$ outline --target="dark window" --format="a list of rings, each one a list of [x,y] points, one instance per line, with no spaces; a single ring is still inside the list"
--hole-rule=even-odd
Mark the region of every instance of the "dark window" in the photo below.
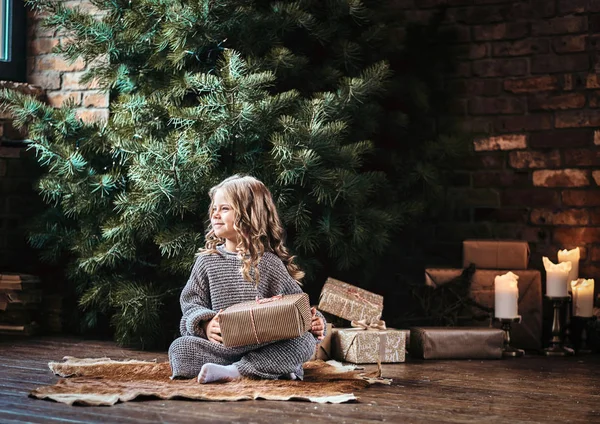
[[[0,80],[4,80],[25,82],[26,74],[26,20],[24,4],[24,0],[0,0]]]

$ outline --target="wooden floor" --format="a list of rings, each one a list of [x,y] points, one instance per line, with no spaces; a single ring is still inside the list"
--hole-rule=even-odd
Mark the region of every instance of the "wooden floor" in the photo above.
[[[412,423],[430,422],[435,423],[600,423],[600,354],[565,358],[551,358],[534,355],[516,359],[481,361],[418,361],[408,359],[406,363],[383,366],[383,376],[393,378],[392,386],[373,386],[359,393],[359,402],[334,405],[321,405],[305,402],[278,401],[203,402],[199,401],[146,399],[104,407],[71,406],[27,397],[28,392],[35,387],[52,384],[59,379],[48,370],[47,362],[60,360],[65,356],[88,357],[107,357],[119,359],[167,360],[166,352],[142,352],[119,348],[113,342],[84,340],[62,337],[42,337],[27,339],[0,339],[0,423],[28,422],[85,423],[105,422],[110,423],[202,423],[346,423],[369,422]]]

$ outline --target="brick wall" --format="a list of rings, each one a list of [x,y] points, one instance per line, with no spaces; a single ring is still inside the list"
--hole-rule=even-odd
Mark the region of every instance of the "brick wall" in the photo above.
[[[57,107],[61,106],[67,99],[72,99],[77,107],[77,113],[80,118],[87,121],[105,119],[109,116],[108,106],[109,98],[108,94],[99,90],[97,84],[82,85],[79,81],[88,66],[83,60],[79,59],[73,63],[69,63],[59,55],[52,53],[54,47],[68,43],[68,37],[52,29],[43,28],[41,24],[42,14],[29,12],[28,17],[28,36],[29,46],[27,68],[27,81],[44,89],[46,93],[48,104]],[[78,7],[83,10],[94,12],[93,7],[85,0],[65,1],[68,7]]]
[[[448,192],[449,214],[435,228],[435,244],[431,251],[451,264],[459,263],[461,239],[472,237],[513,238],[527,240],[532,248],[532,266],[542,270],[541,257],[546,255],[555,262],[558,249],[578,247],[583,248],[580,275],[600,279],[600,0],[536,0],[514,1],[490,0],[417,0],[397,2],[406,10],[408,19],[426,19],[438,5],[447,5],[447,23],[457,31],[459,62],[455,73],[448,82],[459,96],[454,112],[460,117],[466,129],[475,133],[472,156],[457,172],[454,187]]]

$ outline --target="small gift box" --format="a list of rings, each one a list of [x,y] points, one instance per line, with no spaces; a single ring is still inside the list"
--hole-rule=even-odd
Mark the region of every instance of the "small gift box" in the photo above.
[[[326,336],[321,342],[316,345],[314,353],[310,360],[321,360],[326,361],[332,359],[333,357],[331,350],[332,329],[332,325],[329,323],[327,323]]]
[[[221,312],[219,316],[219,321],[224,347],[243,346],[299,337],[311,329],[311,315],[309,299],[307,294],[282,295],[235,304]]]
[[[501,329],[489,328],[457,327],[412,327],[410,331],[410,355],[417,358],[428,359],[501,359],[504,339],[504,333]]]
[[[463,243],[463,267],[466,268],[472,264],[479,269],[489,269],[524,270],[528,267],[530,252],[528,242],[517,240],[465,240]]]
[[[360,364],[365,363],[397,363],[405,361],[406,338],[406,331],[402,330],[386,329],[384,321],[379,321],[380,325],[376,324],[370,326],[366,325],[353,328],[333,329],[332,340],[334,358],[338,360],[348,362]]]
[[[332,278],[328,278],[321,291],[318,308],[320,310],[350,321],[369,320],[367,321],[380,320],[383,310],[383,297],[368,291]]]
[[[542,348],[542,283],[540,270],[517,270],[511,271],[518,277],[518,314],[522,317],[521,322],[512,324],[511,335],[511,345],[518,348],[535,350]],[[425,284],[431,287],[438,288],[457,280],[470,277],[469,297],[479,304],[490,309],[494,308],[494,281],[496,276],[505,274],[506,270],[476,270],[470,275],[466,275],[462,269],[449,269],[427,268],[425,272]],[[484,321],[468,320],[460,324],[471,326],[489,326],[489,320]],[[467,310],[463,315],[467,317],[477,315],[473,306],[471,311]]]

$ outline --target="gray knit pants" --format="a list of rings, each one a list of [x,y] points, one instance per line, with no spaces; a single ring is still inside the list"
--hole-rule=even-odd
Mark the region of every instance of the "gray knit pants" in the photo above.
[[[205,363],[227,365],[235,363],[239,371],[243,376],[270,379],[276,379],[293,373],[301,379],[303,375],[302,364],[310,359],[314,352],[316,344],[316,338],[308,331],[301,337],[264,344],[230,348],[203,338],[194,336],[183,336],[173,341],[169,349],[169,358],[173,377],[192,378],[196,377]]]

